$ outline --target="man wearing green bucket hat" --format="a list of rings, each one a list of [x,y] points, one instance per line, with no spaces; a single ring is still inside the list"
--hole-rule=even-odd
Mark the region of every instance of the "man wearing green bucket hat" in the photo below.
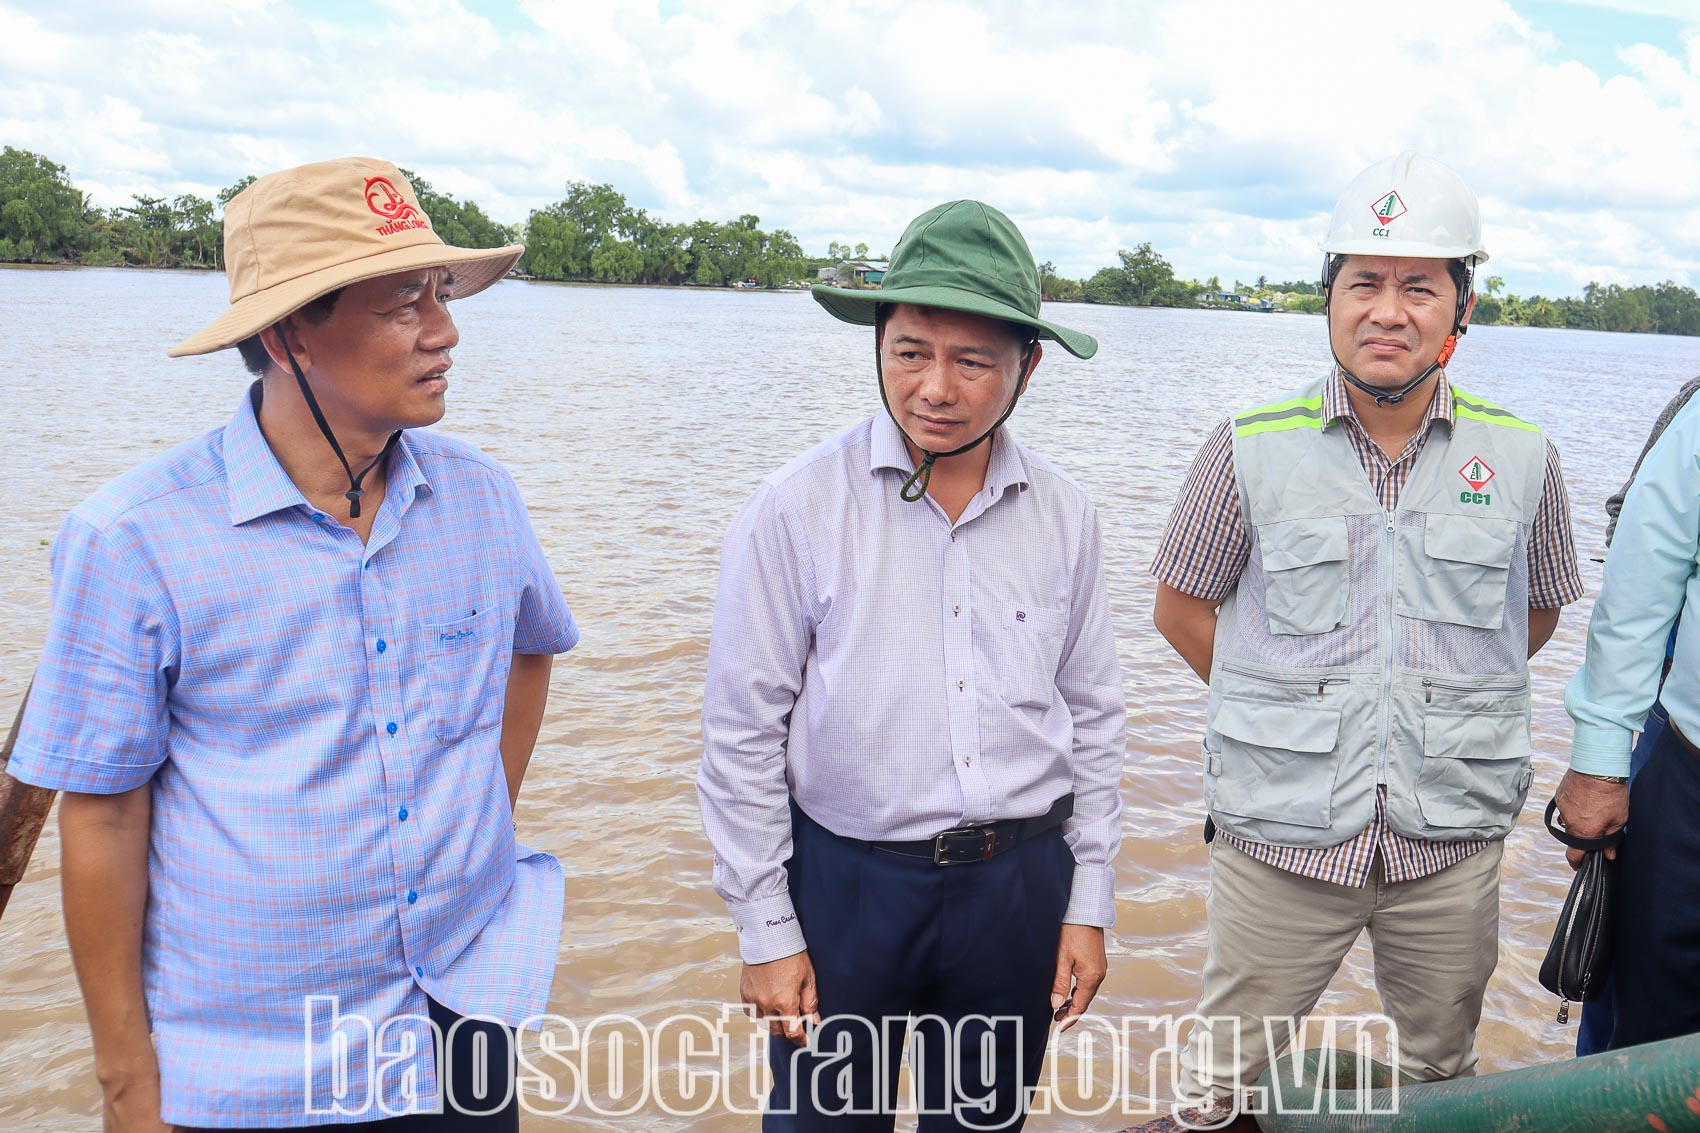
[[[879,292],[815,286],[813,296],[841,321],[874,327],[876,374],[885,409],[769,475],[735,520],[726,540],[704,699],[704,756],[698,782],[705,828],[715,851],[714,881],[739,928],[743,1000],[770,1022],[774,1079],[766,1130],[892,1129],[905,1033],[911,1028],[923,1129],[1019,1129],[1053,1018],[1069,1025],[1085,1011],[1105,974],[1104,930],[1113,923],[1126,707],[1105,589],[1097,512],[1079,486],[1003,428],[1051,340],[1082,359],[1095,353],[1094,339],[1041,319],[1038,271],[1025,241],[1010,219],[980,202],[957,201],[931,209],[907,227]]]

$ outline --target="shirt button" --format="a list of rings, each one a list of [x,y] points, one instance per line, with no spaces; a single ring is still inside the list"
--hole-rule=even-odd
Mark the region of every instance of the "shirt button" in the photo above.
[[[409,816],[409,811],[404,805],[399,809],[398,816],[398,821],[405,822]]]
[[[377,653],[382,654],[387,650],[387,645],[384,639],[378,639],[375,647]]]
[[[965,756],[963,760],[965,766],[971,766],[972,760],[972,756]]]
[[[965,691],[965,681],[961,680],[958,680],[957,683],[959,691]]]
[[[422,978],[423,976],[423,971],[421,966],[416,966],[414,970],[417,977]]]
[[[363,563],[363,568],[368,570],[372,568],[373,564],[373,560],[369,559]]]
[[[953,615],[959,616],[961,612],[962,608],[960,604],[956,604],[953,608]]]
[[[416,903],[418,896],[416,890],[410,889],[407,894],[407,900],[410,905]]]
[[[386,724],[386,729],[387,733],[393,736],[397,733],[398,728],[397,722],[391,721]]]
[[[313,515],[313,519],[317,522],[324,522],[327,520],[327,516],[323,513],[315,512]]]

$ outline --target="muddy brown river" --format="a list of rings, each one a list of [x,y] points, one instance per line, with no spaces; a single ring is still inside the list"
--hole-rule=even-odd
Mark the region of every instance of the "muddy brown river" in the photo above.
[[[567,875],[567,909],[550,1011],[590,1033],[581,1045],[611,1052],[616,1032],[634,1038],[618,1056],[554,1066],[582,1092],[569,1114],[527,1116],[525,1129],[747,1131],[753,1103],[747,1081],[748,1027],[725,1025],[726,1061],[741,1077],[701,1114],[687,1115],[705,1096],[683,1068],[714,1069],[705,1034],[681,1060],[672,1036],[651,1057],[662,1069],[643,1083],[638,1022],[670,1036],[736,998],[737,963],[731,923],[709,885],[709,857],[694,798],[701,692],[721,536],[735,509],[768,470],[876,408],[870,332],[838,324],[802,295],[505,283],[455,308],[462,333],[443,428],[478,443],[512,469],[582,629],[583,644],[556,664],[550,707],[517,814],[524,840],[558,855]],[[1012,423],[1023,440],[1067,468],[1097,500],[1130,710],[1118,924],[1109,937],[1111,972],[1095,1008],[1105,1019],[1187,1012],[1194,1005],[1204,948],[1206,876],[1197,749],[1205,691],[1150,626],[1153,584],[1146,571],[1179,482],[1202,437],[1226,413],[1311,379],[1328,361],[1322,320],[1306,316],[1073,306],[1053,314],[1099,337],[1103,348],[1090,363],[1050,352]],[[87,269],[0,271],[0,422],[0,616],[0,708],[8,723],[34,666],[49,618],[49,545],[66,511],[105,480],[147,456],[226,421],[247,383],[235,353],[171,361],[164,349],[209,320],[226,302],[222,275]],[[1499,968],[1489,988],[1479,1043],[1483,1073],[1564,1057],[1575,1041],[1535,977],[1569,874],[1539,819],[1569,750],[1561,689],[1578,664],[1604,536],[1603,498],[1625,477],[1656,410],[1700,365],[1700,339],[1482,326],[1468,334],[1450,371],[1456,383],[1543,425],[1563,455],[1589,598],[1567,610],[1553,641],[1534,661],[1536,784],[1506,853]],[[98,1127],[99,1095],[59,911],[59,840],[51,821],[0,925],[0,1129],[71,1131]],[[1091,1069],[1098,1093],[1145,1094],[1156,1036],[1133,1030],[1113,1089],[1105,1034],[1079,1027],[1054,1048],[1059,1078]],[[1367,942],[1360,942],[1321,1008],[1333,1012],[1374,1011]],[[1114,1107],[1102,1113],[1036,1115],[1030,1130],[1119,1130],[1130,1118]],[[607,1081],[608,1061],[630,1070],[624,1083]]]

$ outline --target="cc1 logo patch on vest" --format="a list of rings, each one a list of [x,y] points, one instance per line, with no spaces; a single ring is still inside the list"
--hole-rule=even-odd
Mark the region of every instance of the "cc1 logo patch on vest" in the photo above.
[[[1459,474],[1469,486],[1469,490],[1460,492],[1459,502],[1491,506],[1491,493],[1485,493],[1481,490],[1494,478],[1494,470],[1476,455],[1459,470]]]

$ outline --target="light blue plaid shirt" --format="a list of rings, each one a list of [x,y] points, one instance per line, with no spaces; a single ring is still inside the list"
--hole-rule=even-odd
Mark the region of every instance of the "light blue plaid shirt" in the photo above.
[[[1074,815],[1062,827],[1076,862],[1065,921],[1108,928],[1113,922],[1127,712],[1106,588],[1097,511],[1074,480],[1000,429],[993,438],[985,485],[954,524],[929,496],[913,504],[899,499],[899,487],[914,468],[895,424],[883,412],[817,447],[767,478],[738,516],[726,538],[709,655],[703,714],[704,754],[697,783],[703,822],[714,851],[714,886],[729,906],[746,963],[771,961],[804,950],[808,925],[798,924],[785,873],[792,835],[788,797],[834,834],[865,840],[920,840],[952,827],[1043,814],[1059,796],[1075,794]]]
[[[73,792],[116,793],[153,781],[143,980],[162,1079],[164,1121],[197,1126],[300,1125],[385,1117],[378,1108],[358,1113],[368,1093],[399,1111],[409,1071],[421,1097],[435,1098],[436,1078],[429,1041],[391,1061],[408,1037],[425,1038],[426,993],[461,1014],[486,1014],[513,1025],[546,1007],[564,910],[562,870],[551,856],[515,844],[499,743],[511,653],[564,653],[579,635],[507,471],[471,446],[432,433],[406,432],[395,450],[369,542],[311,507],[271,453],[246,395],[230,424],[120,476],[70,514],[53,549],[53,622],[9,772],[24,782]],[[307,1112],[331,1104],[330,1012],[321,1006],[311,1048],[305,1042],[307,996],[338,996],[338,1010],[390,1028],[369,1045],[361,1024],[341,1028],[351,1041],[346,1115]]]

